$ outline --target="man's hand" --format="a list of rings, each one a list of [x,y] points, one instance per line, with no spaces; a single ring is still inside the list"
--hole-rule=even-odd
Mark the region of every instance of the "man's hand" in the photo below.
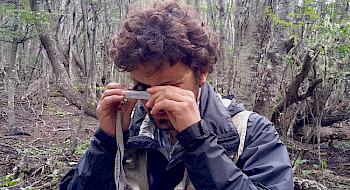
[[[160,110],[165,110],[174,128],[179,132],[183,131],[192,125],[196,123],[201,119],[197,104],[196,99],[193,92],[189,90],[185,90],[177,87],[169,86],[155,86],[146,90],[152,95],[146,104],[146,107],[152,108],[151,113],[153,115],[157,114]]]
[[[120,108],[121,104],[125,97],[124,91],[130,88],[125,85],[117,83],[109,83],[101,98],[96,110],[100,126],[103,131],[110,136],[114,137],[116,134],[115,126],[116,127],[117,112]],[[131,102],[127,102],[123,110],[121,120],[122,128],[123,132],[127,131],[130,124],[131,118],[131,113],[137,101],[133,101]]]

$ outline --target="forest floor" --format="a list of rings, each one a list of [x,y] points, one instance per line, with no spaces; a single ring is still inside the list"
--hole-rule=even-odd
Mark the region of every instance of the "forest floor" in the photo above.
[[[16,102],[15,109],[17,127],[21,130],[30,133],[30,136],[25,135],[7,136],[6,126],[7,124],[7,118],[5,110],[6,104],[2,100],[0,112],[0,189],[58,189],[59,180],[71,169],[75,166],[89,145],[91,139],[98,125],[97,119],[87,116],[83,119],[83,126],[80,133],[78,145],[74,155],[70,157],[67,153],[70,146],[70,137],[74,130],[78,126],[79,118],[79,110],[71,104],[63,97],[50,97],[48,101],[42,106],[35,105],[29,101]],[[304,157],[295,161],[298,151],[303,145],[299,142],[292,142],[294,150],[290,149],[292,163],[299,164],[295,171],[294,175],[303,178],[317,181],[324,184],[330,189],[350,189],[350,142],[345,142],[333,141],[333,148],[329,148],[328,143],[321,144],[321,155],[324,160],[324,169],[322,174],[321,164],[318,161],[318,149],[316,145],[308,145],[306,153]]]

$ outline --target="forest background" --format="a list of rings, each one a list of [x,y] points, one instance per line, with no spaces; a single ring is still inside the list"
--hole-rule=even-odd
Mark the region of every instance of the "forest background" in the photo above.
[[[293,168],[296,189],[309,189],[313,187],[317,189],[350,189],[350,48],[350,0],[178,0],[179,3],[192,5],[211,29],[217,33],[222,54],[209,80],[217,92],[223,95],[235,94],[239,102],[244,104],[248,110],[253,110],[269,118],[275,125],[283,141],[288,147]],[[119,72],[112,63],[109,53],[111,39],[119,33],[122,21],[135,9],[153,5],[153,1],[143,0],[0,0],[0,165],[0,189],[57,189],[59,181],[68,170],[74,167],[88,146],[92,136],[98,125],[95,109],[106,83],[115,82],[130,84],[128,73]]]

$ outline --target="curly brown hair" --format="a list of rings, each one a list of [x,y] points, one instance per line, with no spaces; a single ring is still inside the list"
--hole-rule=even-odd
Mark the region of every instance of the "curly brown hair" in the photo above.
[[[219,52],[216,34],[210,31],[208,27],[200,20],[198,14],[193,8],[187,7],[182,8],[175,2],[164,4],[159,3],[154,5],[153,9],[146,10],[141,12],[136,12],[129,18],[125,20],[122,30],[118,36],[112,40],[112,49],[111,54],[117,67],[123,71],[131,71],[137,68],[139,64],[145,65],[150,64],[159,69],[164,63],[169,62],[171,67],[179,62],[183,63],[190,67],[194,72],[197,77],[200,72],[208,71],[209,73],[213,71],[213,67],[218,58]]]

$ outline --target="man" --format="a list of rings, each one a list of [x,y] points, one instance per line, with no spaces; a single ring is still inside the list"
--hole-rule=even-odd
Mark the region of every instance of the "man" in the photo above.
[[[70,171],[63,179],[60,185],[60,189],[115,189],[116,185],[114,177],[114,163],[116,152],[116,122],[123,128],[125,147],[124,167],[128,185],[133,184],[140,189],[274,189],[293,189],[292,172],[287,150],[270,121],[256,113],[251,114],[248,119],[244,150],[236,163],[232,161],[230,155],[234,155],[240,142],[236,128],[231,119],[235,114],[244,110],[243,106],[236,103],[234,98],[228,108],[223,105],[220,99],[206,80],[218,58],[218,50],[216,36],[203,23],[192,9],[182,8],[176,3],[156,5],[154,9],[136,13],[126,20],[122,30],[117,39],[113,40],[113,48],[114,62],[121,69],[129,72],[134,85],[143,85],[151,95],[150,100],[127,101],[124,106],[125,92],[131,88],[123,84],[110,83],[102,96],[97,109],[100,127],[96,133],[90,147],[75,169]],[[121,109],[121,121],[117,122],[117,111]]]

